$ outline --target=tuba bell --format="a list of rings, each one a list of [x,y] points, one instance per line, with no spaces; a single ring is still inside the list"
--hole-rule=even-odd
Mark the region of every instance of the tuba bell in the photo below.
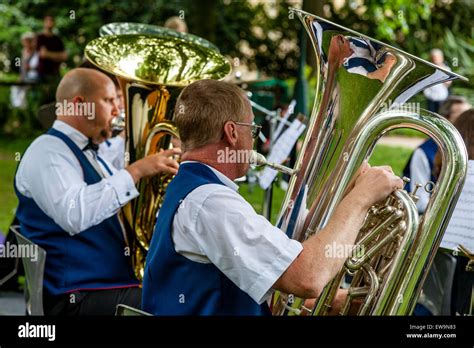
[[[357,310],[358,315],[408,315],[412,313],[426,276],[465,181],[467,155],[463,140],[452,124],[438,115],[406,103],[412,96],[430,86],[452,80],[465,78],[386,44],[298,9],[290,9],[301,21],[311,40],[316,56],[316,98],[305,138],[278,219],[278,225],[286,234],[302,242],[323,228],[341,200],[351,180],[364,160],[369,157],[378,139],[388,131],[398,128],[410,128],[423,132],[436,141],[442,154],[443,167],[425,214],[419,219],[415,204],[416,192],[409,194],[403,190],[397,190],[384,201],[373,206],[369,211],[351,254],[338,275],[326,285],[313,308],[305,308],[304,301],[289,294],[276,293],[272,302],[273,315],[296,315],[304,313],[315,315],[327,315],[336,293],[345,279],[350,281],[347,298],[341,314],[353,312],[355,299],[363,304]]]
[[[175,30],[155,25],[131,22],[115,22],[113,23],[109,23],[104,25],[99,28],[99,35],[102,36],[136,34],[146,34],[165,37],[178,38],[200,46],[206,47],[215,51],[220,52],[217,46],[207,40],[192,34],[179,32]]]
[[[93,64],[117,77],[125,99],[125,123],[126,135],[125,164],[132,163],[146,156],[171,147],[172,137],[179,138],[179,131],[172,121],[173,109],[179,93],[187,85],[200,79],[222,79],[230,72],[231,68],[225,57],[213,49],[196,43],[197,39],[185,40],[181,37],[166,35],[171,30],[163,29],[162,35],[139,34],[113,35],[102,36],[88,43],[85,49],[85,56]],[[158,210],[161,205],[167,185],[171,179],[170,175],[163,174],[150,178],[141,179],[137,185],[140,195],[122,209],[123,224],[127,233],[128,244],[134,271],[138,279],[142,281],[146,256],[153,233]],[[118,119],[117,124],[122,123]]]

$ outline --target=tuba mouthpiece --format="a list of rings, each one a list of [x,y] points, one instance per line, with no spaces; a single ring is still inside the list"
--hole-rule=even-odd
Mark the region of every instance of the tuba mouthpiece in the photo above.
[[[123,112],[121,112],[118,116],[112,119],[111,124],[112,131],[120,131],[124,130],[125,126],[125,113]]]
[[[253,150],[250,155],[249,162],[251,165],[256,166],[262,166],[264,165],[276,170],[284,174],[291,175],[295,174],[296,171],[293,169],[280,164],[268,162],[265,157],[261,154],[254,150]]]

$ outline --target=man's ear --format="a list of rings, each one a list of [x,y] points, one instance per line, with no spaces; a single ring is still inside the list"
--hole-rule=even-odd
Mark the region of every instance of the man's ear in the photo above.
[[[230,145],[235,146],[235,143],[236,145],[238,139],[238,135],[235,123],[229,121],[224,124],[224,132],[223,137]]]
[[[74,104],[78,103],[82,103],[86,100],[85,99],[83,96],[79,95],[80,96],[74,96],[72,100],[72,101]]]

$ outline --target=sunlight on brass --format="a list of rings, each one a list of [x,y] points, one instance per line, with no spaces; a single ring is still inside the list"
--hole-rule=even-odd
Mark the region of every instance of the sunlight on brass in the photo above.
[[[327,315],[346,272],[353,276],[349,293],[356,294],[362,304],[357,308],[350,298],[343,308],[343,314],[376,315],[408,315],[412,313],[429,269],[464,183],[467,165],[467,155],[463,140],[453,125],[439,115],[420,109],[419,105],[407,103],[413,96],[430,86],[452,80],[465,78],[377,40],[298,9],[290,9],[291,13],[298,17],[310,38],[315,54],[314,72],[316,77],[314,105],[302,147],[295,164],[296,174],[291,177],[277,225],[288,235],[302,242],[323,229],[346,193],[348,186],[363,162],[369,158],[379,138],[391,130],[399,128],[411,128],[425,133],[437,143],[442,157],[443,168],[423,218],[419,220],[415,204],[409,194],[402,190],[395,191],[387,200],[372,207],[367,214],[364,226],[357,239],[356,245],[364,246],[365,254],[349,258],[337,276],[325,286],[312,311],[313,315]],[[277,292],[274,297],[273,315],[292,315],[299,312],[305,300]]]
[[[175,30],[167,28],[149,24],[129,22],[115,22],[113,23],[109,23],[99,28],[99,36],[116,35],[139,34],[145,34],[182,39],[200,46],[206,47],[219,52],[219,48],[207,40],[192,34],[179,32]]]

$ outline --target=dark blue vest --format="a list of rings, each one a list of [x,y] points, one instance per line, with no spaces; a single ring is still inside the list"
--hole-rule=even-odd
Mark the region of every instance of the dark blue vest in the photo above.
[[[183,199],[191,192],[199,186],[212,183],[224,185],[207,166],[197,163],[186,163],[181,165],[178,173],[168,186],[165,196],[163,205],[160,210],[148,254],[143,282],[142,303],[143,310],[158,315],[269,315],[270,311],[266,303],[259,305],[246,293],[240,289],[213,264],[205,264],[192,261],[177,253],[174,248],[171,233],[171,229],[175,213]],[[220,214],[217,210],[214,214]]]
[[[420,146],[420,148],[425,154],[428,160],[430,168],[430,180],[436,184],[437,179],[433,176],[434,161],[436,153],[438,150],[438,146],[433,139],[429,139]],[[412,154],[406,165],[403,172],[403,176],[411,178],[411,171],[410,166],[412,159],[413,155]],[[410,185],[415,183],[411,182],[409,184],[410,186],[409,188],[404,188],[411,192],[414,187]],[[419,183],[424,185],[426,183]]]
[[[110,217],[98,225],[92,227],[73,236],[66,232],[41,210],[33,200],[22,195],[17,189],[15,183],[15,191],[19,200],[19,204],[16,215],[19,220],[21,233],[26,237],[47,251],[44,278],[44,288],[50,295],[57,295],[77,289],[101,289],[133,286],[137,286],[138,282],[134,276],[130,263],[130,258],[125,251],[125,243],[122,231],[117,215]],[[80,149],[64,134],[54,129],[50,129],[47,133],[63,140],[78,159],[84,174],[84,180],[89,186],[103,180]],[[52,181],[49,185],[55,185]]]

